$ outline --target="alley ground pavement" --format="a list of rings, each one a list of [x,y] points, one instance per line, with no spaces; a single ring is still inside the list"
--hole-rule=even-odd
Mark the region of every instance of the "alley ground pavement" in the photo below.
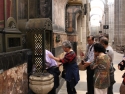
[[[114,66],[116,69],[115,74],[115,78],[116,82],[113,87],[113,90],[114,94],[121,94],[119,92],[119,88],[121,84],[122,80],[122,74],[125,72],[123,71],[118,70],[117,66],[120,61],[122,60],[123,54],[122,54],[115,52],[114,53],[115,57],[114,55]],[[77,93],[78,94],[86,94],[87,87],[86,83],[87,85],[86,80],[86,71],[80,71],[80,80],[76,87]],[[67,94],[66,89],[66,84],[65,82],[58,93],[59,94]]]

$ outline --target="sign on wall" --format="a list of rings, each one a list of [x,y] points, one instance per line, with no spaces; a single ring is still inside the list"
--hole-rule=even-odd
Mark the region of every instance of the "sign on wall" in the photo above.
[[[109,29],[109,25],[103,25],[103,29]]]

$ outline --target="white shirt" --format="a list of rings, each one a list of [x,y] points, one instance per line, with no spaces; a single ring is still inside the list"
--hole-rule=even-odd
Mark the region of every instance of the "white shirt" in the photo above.
[[[46,50],[45,49],[45,54],[46,58],[45,56],[46,62],[46,64],[48,67],[57,66],[57,62],[53,59],[49,57],[49,53],[51,55],[53,55],[50,51]]]
[[[111,60],[111,63],[113,63],[114,55],[114,51],[112,47],[110,46],[109,45],[106,49],[106,53],[107,53]]]
[[[88,57],[87,61],[85,62],[90,62],[91,64],[94,60],[94,49],[92,44],[89,48],[88,50],[88,46],[87,44],[86,53],[86,57]]]

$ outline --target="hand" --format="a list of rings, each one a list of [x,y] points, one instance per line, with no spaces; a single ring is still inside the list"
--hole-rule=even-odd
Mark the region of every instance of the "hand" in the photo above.
[[[81,64],[84,65],[84,62],[86,61],[81,60]]]
[[[118,64],[118,68],[120,71],[120,66]]]
[[[58,67],[62,65],[62,63],[57,63],[57,65]]]
[[[92,63],[89,62],[84,62],[84,66],[87,67]]]

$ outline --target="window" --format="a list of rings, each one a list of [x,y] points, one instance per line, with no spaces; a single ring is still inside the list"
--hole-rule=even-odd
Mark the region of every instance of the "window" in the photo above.
[[[21,46],[20,38],[8,38],[8,47],[14,47]]]

